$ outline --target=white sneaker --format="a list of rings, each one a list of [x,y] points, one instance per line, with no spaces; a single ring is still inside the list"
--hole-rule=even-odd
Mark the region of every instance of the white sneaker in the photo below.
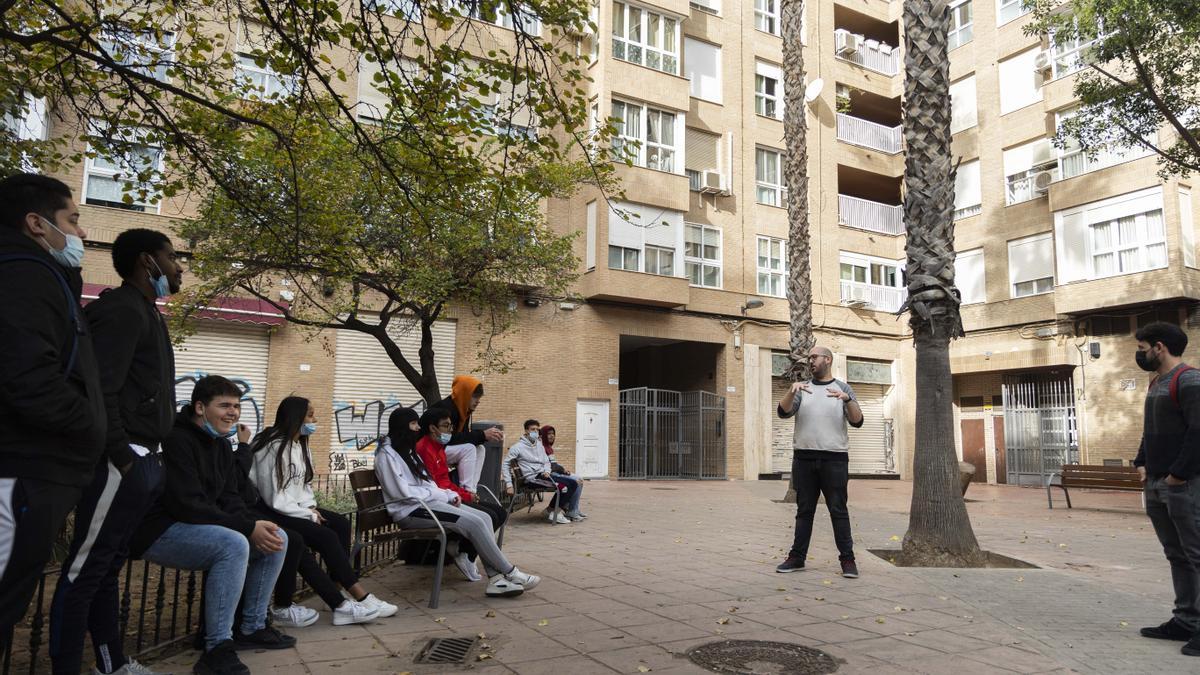
[[[368,594],[363,600],[359,601],[360,604],[370,609],[376,610],[378,614],[378,618],[387,618],[395,615],[398,611],[398,606],[389,603],[381,600],[372,594]]]
[[[577,512],[566,513],[566,518],[573,522],[578,522],[583,520],[587,517],[582,514]]]
[[[277,627],[301,628],[311,625],[319,619],[319,611],[295,603],[285,608],[271,608],[272,623]]]
[[[347,599],[333,611],[333,625],[338,626],[364,623],[376,618],[378,615],[378,611],[362,603]]]
[[[128,659],[126,663],[120,668],[116,669],[111,675],[163,675],[154,671],[132,659]],[[92,675],[103,675],[95,666],[92,670]]]
[[[512,571],[504,576],[507,580],[521,585],[524,590],[531,590],[537,586],[540,581],[540,577],[521,572],[518,568],[514,567]]]
[[[524,586],[509,579],[507,575],[498,574],[489,578],[489,582],[485,594],[490,597],[513,597],[521,595],[524,591]]]
[[[481,580],[482,576],[478,570],[475,562],[470,560],[466,553],[459,553],[454,558],[454,562],[458,569],[469,582],[476,582]]]
[[[551,523],[562,524],[568,524],[571,522],[562,512],[558,511],[551,511],[549,514],[548,519]]]

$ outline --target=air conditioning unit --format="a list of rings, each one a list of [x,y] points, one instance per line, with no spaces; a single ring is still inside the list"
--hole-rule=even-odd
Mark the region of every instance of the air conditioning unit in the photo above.
[[[1036,73],[1041,73],[1051,69],[1052,63],[1052,58],[1051,53],[1047,50],[1043,50],[1038,53],[1034,61],[1034,68]]]
[[[871,305],[868,288],[862,286],[852,285],[847,288],[845,296],[841,301],[843,305],[851,307],[863,307]]]
[[[720,172],[711,170],[705,170],[702,174],[701,193],[719,193],[723,192],[723,177]]]
[[[1057,165],[1058,159],[1055,149],[1047,138],[1038,142],[1031,148],[1031,168],[1038,169],[1050,166]]]
[[[853,33],[844,29],[840,29],[835,32],[835,52],[838,54],[854,54],[861,48],[864,37]]]
[[[1032,180],[1033,188],[1033,192],[1038,195],[1042,195],[1046,193],[1055,179],[1055,172],[1051,170],[1035,173]]]

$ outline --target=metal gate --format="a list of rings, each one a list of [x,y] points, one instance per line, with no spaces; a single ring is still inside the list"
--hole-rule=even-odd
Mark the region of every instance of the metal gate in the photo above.
[[[1079,450],[1073,382],[1070,375],[1038,374],[1006,375],[1002,386],[1004,413],[1005,450],[1008,480],[1009,484],[1043,486],[1051,474],[1060,470],[1062,464],[1079,462]]]
[[[619,477],[629,479],[726,479],[725,398],[712,393],[702,391],[682,392],[642,387],[620,391],[619,444]]]

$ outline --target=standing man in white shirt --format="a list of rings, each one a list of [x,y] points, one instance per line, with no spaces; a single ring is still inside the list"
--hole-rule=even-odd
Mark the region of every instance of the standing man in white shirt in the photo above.
[[[857,428],[863,425],[863,414],[850,385],[831,376],[833,354],[827,347],[814,346],[809,355],[813,380],[794,383],[779,405],[777,412],[781,418],[794,417],[792,480],[796,494],[797,510],[793,544],[786,560],[775,569],[782,574],[804,570],[812,532],[813,520],[819,495],[823,494],[830,514],[843,577],[854,578],[859,576],[853,552],[853,542],[847,503],[849,438],[848,425]]]

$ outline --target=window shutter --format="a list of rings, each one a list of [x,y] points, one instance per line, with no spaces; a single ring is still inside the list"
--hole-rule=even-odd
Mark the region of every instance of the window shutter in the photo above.
[[[980,165],[979,159],[960,165],[955,180],[955,208],[960,209],[981,204]]]
[[[597,201],[590,201],[586,207],[586,228],[585,259],[586,269],[590,270],[595,268],[596,264],[597,232]]]
[[[1055,236],[1057,272],[1056,277],[1060,285],[1086,279],[1089,273],[1088,257],[1089,251],[1088,233],[1082,211],[1077,211],[1072,213],[1056,214]]]
[[[955,263],[955,285],[961,293],[961,300],[963,304],[977,303],[985,301],[985,287],[983,249],[975,249],[970,251],[957,252]]]
[[[1193,217],[1192,198],[1189,190],[1179,188],[1181,235],[1181,246],[1183,250],[1183,258],[1185,266],[1192,268],[1197,268],[1197,260],[1195,246],[1195,234]]]
[[[656,210],[653,221],[646,223],[644,230],[645,244],[668,248],[674,250],[679,246],[683,227],[683,213],[676,211]]]
[[[625,202],[616,202],[613,207],[622,211],[629,220],[625,220],[616,210],[610,210],[608,240],[609,244],[623,247],[641,249],[643,245],[645,220],[642,215],[643,210],[640,206]]]
[[[1054,276],[1053,241],[1051,233],[1045,233],[1008,242],[1010,283],[1015,284]]]
[[[690,81],[690,96],[713,102],[721,103],[721,47],[691,38],[685,38],[684,51],[684,60],[686,75]]]
[[[718,151],[720,136],[687,127],[685,134],[685,155],[687,168],[697,171],[713,170],[719,171],[720,167],[718,160]]]
[[[1006,177],[1025,172],[1032,168],[1033,164],[1033,148],[1040,143],[1044,142],[1044,138],[1036,140],[1004,151],[1003,156],[1003,160],[1004,172]]]
[[[1042,100],[1041,76],[1035,68],[1035,62],[1040,49],[1036,47],[999,63],[1000,88],[1003,94],[1000,98],[1000,111],[1003,115]]]
[[[977,125],[977,111],[976,82],[974,74],[950,85],[950,90],[952,111],[951,132],[955,133]]]

